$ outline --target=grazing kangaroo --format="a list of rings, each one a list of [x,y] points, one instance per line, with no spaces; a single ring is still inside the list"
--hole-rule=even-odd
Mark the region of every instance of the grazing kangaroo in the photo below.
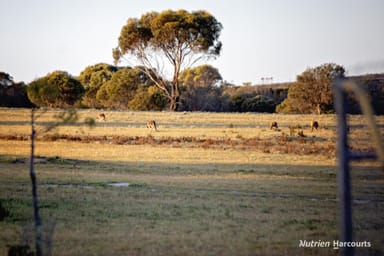
[[[311,121],[311,125],[310,123],[311,127],[311,132],[313,132],[313,130],[318,130],[319,124],[317,121]]]
[[[275,121],[271,123],[270,129],[275,128],[273,129],[278,129],[278,126],[277,121],[276,123]]]
[[[153,128],[156,132],[157,130],[158,132],[155,120],[149,120],[146,125],[146,127],[152,130]]]
[[[97,118],[97,119],[102,121],[106,121],[106,117],[104,113],[100,113]]]

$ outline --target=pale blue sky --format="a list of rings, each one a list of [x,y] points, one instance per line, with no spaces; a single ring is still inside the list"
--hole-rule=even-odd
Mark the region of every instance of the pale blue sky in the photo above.
[[[225,0],[161,0],[157,1],[143,0],[138,1],[118,0],[0,0],[0,71],[6,72],[12,75],[15,81],[29,82],[56,70],[64,70],[76,76],[86,67],[100,62],[113,63],[111,51],[117,44],[117,39],[123,26],[128,18],[133,17],[139,18],[143,14],[150,11],[162,11],[168,9],[207,10],[221,22],[224,28],[221,35],[223,48],[220,58],[209,63],[217,68],[225,80],[238,84],[245,82],[260,84],[262,77],[273,77],[273,82],[282,82],[295,81],[296,76],[308,68],[331,62],[343,65],[349,75],[368,73],[384,72],[384,0]]]

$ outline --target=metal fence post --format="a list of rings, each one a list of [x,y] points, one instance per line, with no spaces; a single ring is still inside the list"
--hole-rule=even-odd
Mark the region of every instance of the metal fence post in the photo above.
[[[352,241],[352,212],[351,203],[352,199],[351,195],[349,167],[350,155],[348,148],[348,130],[346,114],[347,116],[347,105],[346,94],[342,86],[342,80],[337,80],[334,85],[334,102],[337,115],[338,142],[337,147],[338,161],[339,169],[337,175],[338,197],[339,201],[338,201],[341,214],[340,227],[340,235],[341,241],[345,242]],[[353,247],[343,247],[340,248],[343,255],[353,255]]]
[[[334,104],[337,115],[338,141],[337,149],[339,169],[337,175],[338,196],[341,220],[339,233],[341,242],[352,242],[353,234],[352,209],[352,199],[350,183],[350,168],[349,164],[351,160],[368,159],[376,159],[381,161],[384,167],[384,145],[381,138],[381,135],[377,127],[374,118],[374,114],[369,99],[369,97],[364,90],[352,81],[349,81],[345,79],[338,79],[333,82]],[[347,122],[348,106],[347,95],[352,92],[356,97],[367,122],[367,125],[370,129],[373,141],[376,146],[376,152],[368,152],[364,153],[351,151],[348,147],[348,126]],[[353,255],[354,251],[353,247],[341,247],[341,251],[343,255]]]

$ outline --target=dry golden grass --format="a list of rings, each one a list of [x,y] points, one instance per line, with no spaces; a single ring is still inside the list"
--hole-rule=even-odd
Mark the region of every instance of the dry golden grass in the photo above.
[[[108,150],[107,144],[151,145],[166,148],[198,148],[193,150],[197,152],[202,149],[225,150],[232,149],[236,151],[242,149],[242,154],[247,156],[248,160],[253,159],[255,154],[271,153],[278,159],[284,154],[290,158],[294,155],[313,155],[313,161],[319,160],[319,155],[331,160],[335,159],[337,139],[335,117],[334,115],[283,115],[273,114],[237,113],[152,112],[112,111],[78,110],[79,120],[77,124],[61,126],[49,132],[44,132],[44,128],[58,121],[54,118],[60,110],[47,110],[37,119],[38,141],[81,141],[87,143],[99,143],[101,148]],[[22,139],[27,140],[30,133],[29,121],[30,115],[30,110],[0,109],[0,113],[2,117],[0,129],[0,139]],[[364,127],[364,119],[360,116],[349,116],[349,122],[351,129],[350,135],[352,148],[364,151],[374,151],[370,133]],[[100,112],[105,113],[106,121],[96,120],[96,125],[90,128],[84,123],[86,119],[92,118],[96,119]],[[146,122],[153,119],[157,122],[160,131],[156,132],[146,128]],[[309,124],[311,120],[317,120],[320,126],[319,130],[311,132]],[[278,121],[279,129],[269,129],[271,121]],[[377,118],[378,125],[384,126],[384,118]],[[163,158],[160,153],[156,152],[153,156]],[[106,154],[100,153],[108,158],[110,151]],[[236,158],[243,160],[244,156],[239,158],[235,152]],[[205,158],[197,154],[198,159]],[[118,147],[126,152],[125,147]],[[89,145],[79,145],[79,147],[86,147]],[[289,127],[294,127],[293,132]],[[115,154],[119,155],[118,150]]]
[[[55,157],[57,156],[65,158],[84,160],[111,161],[138,162],[181,163],[256,163],[275,164],[273,163],[287,164],[294,163],[298,165],[334,165],[336,160],[325,156],[302,155],[280,154],[275,154],[255,152],[251,150],[233,150],[194,148],[177,148],[156,146],[144,145],[132,145],[94,144],[71,142],[38,142],[36,145],[36,155],[40,156]],[[11,141],[0,141],[0,155],[9,155],[21,157],[27,157],[30,151],[29,142]]]

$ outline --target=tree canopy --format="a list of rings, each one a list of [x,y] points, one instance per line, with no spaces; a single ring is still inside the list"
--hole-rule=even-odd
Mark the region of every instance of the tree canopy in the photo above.
[[[29,99],[27,95],[27,89],[26,85],[22,82],[15,83],[12,76],[5,72],[0,71],[0,107],[32,107],[33,105]]]
[[[222,77],[217,69],[209,65],[202,65],[192,68],[188,68],[181,72],[179,79],[181,87],[182,93],[182,109],[190,111],[218,111],[222,109],[221,93],[222,93],[219,82],[222,81]]]
[[[169,100],[169,106],[171,110],[177,110],[180,98],[179,77],[180,72],[185,68],[195,63],[205,57],[217,57],[220,53],[222,44],[219,40],[220,33],[222,29],[222,25],[209,13],[205,11],[200,11],[188,12],[184,10],[173,11],[167,10],[160,13],[156,12],[150,12],[142,15],[140,19],[136,18],[130,18],[122,28],[118,42],[118,46],[113,51],[113,56],[116,62],[120,61],[126,54],[139,64],[148,76]],[[166,73],[167,69],[170,73],[172,77],[168,83]],[[169,63],[170,67],[160,66],[160,63],[165,63]]]
[[[166,107],[167,103],[167,99],[165,97],[161,92],[160,89],[155,86],[145,87],[147,86],[140,86],[136,92],[134,97],[129,103],[129,108],[133,110],[139,110],[143,111],[150,110],[158,110],[156,111],[162,110]]]
[[[163,98],[159,89],[155,90],[149,88],[154,87],[153,83],[142,70],[140,67],[124,67],[126,68],[121,68],[113,74],[111,78],[101,86],[96,95],[96,99],[102,106],[110,108],[120,109],[148,110],[153,109],[160,110],[165,107],[164,99],[162,100],[159,98]]]
[[[208,65],[203,65],[195,67],[191,68],[188,68],[182,71],[179,77],[179,80],[182,85],[192,87],[212,87],[216,85],[220,81],[222,81],[222,77],[217,68],[212,67],[214,66]]]
[[[72,106],[83,97],[84,89],[81,83],[76,79],[66,72],[62,71],[55,71],[30,83],[27,91],[29,99],[36,105],[40,107],[65,107]]]
[[[0,86],[2,87],[6,87],[12,85],[14,83],[13,78],[11,75],[5,72],[1,72],[0,70]]]
[[[85,93],[82,100],[83,104],[88,107],[95,107],[97,108],[102,106],[96,99],[96,95],[101,86],[110,80],[112,76],[118,69],[118,68],[112,65],[107,64],[103,63],[99,63],[94,65],[86,67],[79,75],[78,79],[82,84],[85,90]]]
[[[277,112],[294,113],[315,113],[319,114],[331,111],[333,111],[333,103],[332,84],[333,80],[340,77],[344,77],[345,70],[342,66],[332,63],[327,63],[314,68],[309,68],[301,74],[297,76],[296,82],[289,87],[288,96],[277,108]]]

